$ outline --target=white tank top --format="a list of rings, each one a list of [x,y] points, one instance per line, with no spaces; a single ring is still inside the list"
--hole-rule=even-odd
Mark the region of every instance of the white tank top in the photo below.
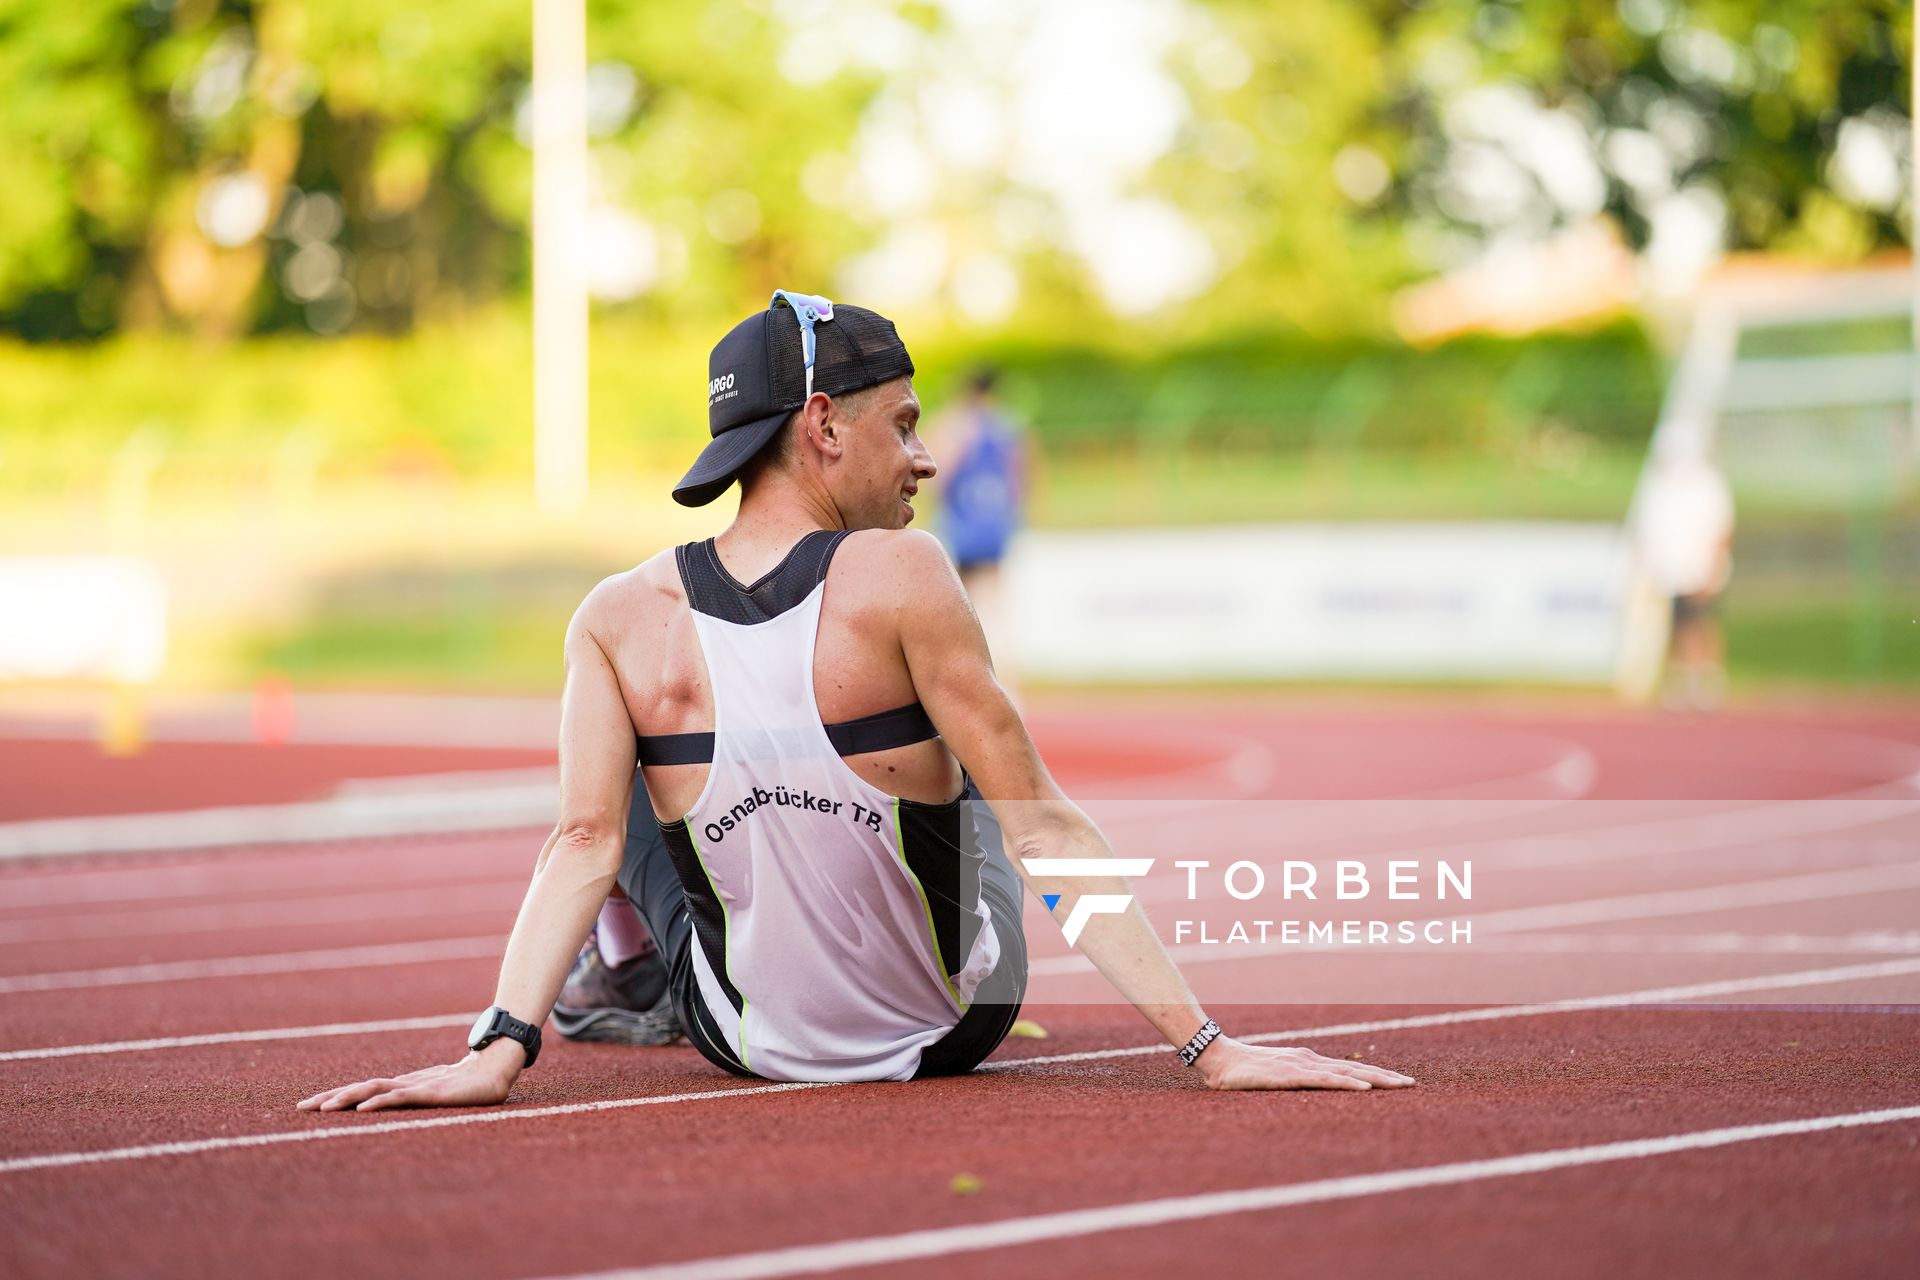
[[[680,547],[676,554],[716,704],[712,764],[705,790],[681,822],[662,825],[695,921],[695,979],[731,1056],[755,1075],[782,1081],[904,1080],[916,1073],[923,1050],[953,1029],[1000,955],[989,906],[978,897],[980,857],[967,796],[942,806],[897,799],[874,787],[845,764],[823,725],[814,695],[814,654],[828,564],[847,531],[820,531],[803,538],[777,567],[751,587],[741,587],[722,567],[710,541]]]

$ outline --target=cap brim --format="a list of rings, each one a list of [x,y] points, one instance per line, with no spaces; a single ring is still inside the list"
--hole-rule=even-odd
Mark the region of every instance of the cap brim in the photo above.
[[[793,412],[789,410],[727,430],[712,439],[673,491],[674,500],[685,507],[703,506],[717,498],[733,483],[739,470],[773,438]]]

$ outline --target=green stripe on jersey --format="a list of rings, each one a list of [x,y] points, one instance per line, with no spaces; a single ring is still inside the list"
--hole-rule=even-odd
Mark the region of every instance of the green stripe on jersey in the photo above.
[[[737,1048],[742,1066],[751,1069],[745,1046],[745,1021],[750,1003],[744,990],[732,973],[733,950],[731,946],[730,916],[724,897],[719,891],[693,833],[693,823],[685,823],[686,833],[716,901],[720,906],[723,917],[723,931],[724,967],[728,981],[740,995],[741,1003]]]
[[[963,1016],[969,1007],[969,1002],[963,998],[948,972],[941,951],[936,927],[932,918],[930,904],[922,883],[907,861],[901,815],[901,799],[893,798],[896,839],[896,852],[903,870],[914,888],[923,911],[936,968]]]

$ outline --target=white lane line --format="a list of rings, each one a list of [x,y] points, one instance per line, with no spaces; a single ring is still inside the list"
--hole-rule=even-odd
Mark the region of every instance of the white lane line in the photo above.
[[[1502,735],[1502,740],[1527,739],[1546,744],[1559,753],[1548,764],[1529,768],[1519,773],[1423,791],[1409,798],[1424,800],[1513,799],[1517,783],[1540,784],[1543,794],[1536,797],[1564,803],[1580,799],[1591,791],[1598,778],[1598,763],[1591,750],[1577,741],[1556,735],[1522,730],[1510,730]]]
[[[1722,911],[1878,893],[1885,890],[1920,887],[1920,862],[1895,864],[1594,899],[1578,902],[1498,910],[1474,916],[1475,924],[1503,932]]]
[[[1919,958],[1645,990],[1519,1006],[1497,1006],[1365,1023],[1264,1033],[1240,1037],[1253,1043],[1373,1030],[1390,1030],[1638,1004],[1655,1004],[1746,992],[1901,976],[1920,972]],[[0,1062],[158,1050],[339,1035],[362,1035],[468,1024],[472,1015],[464,1012],[409,1019],[344,1023],[23,1049],[0,1052]],[[985,1063],[983,1071],[1156,1052],[1163,1046],[1145,1046]]]
[[[502,831],[551,826],[558,814],[559,790],[556,766],[344,780],[331,797],[317,801],[213,807],[193,810],[54,818],[0,823],[0,860],[184,851],[431,834]],[[1127,787],[1223,777],[1249,797],[1269,781],[1275,767],[1271,748],[1244,733],[1208,733],[1209,743],[1226,742],[1234,750],[1221,757],[1124,780]]]
[[[189,1155],[311,1141],[370,1136],[414,1130],[486,1124],[580,1114],[619,1109],[831,1087],[820,1083],[778,1083],[766,1085],[518,1109],[506,1109],[341,1127],[329,1127],[102,1150],[16,1158],[0,1162],[0,1174],[92,1164]]]
[[[1484,911],[1456,917],[1471,922],[1475,933],[1522,933],[1536,929],[1709,913],[1920,888],[1920,864],[1912,862],[1776,878]],[[1238,945],[1192,943],[1167,947],[1168,954],[1181,965],[1240,960],[1256,957],[1353,949],[1338,943],[1285,943],[1276,941]],[[1032,960],[1029,976],[1040,977],[1094,972],[1091,962],[1078,951]]]
[[[1469,916],[1478,931],[1501,932],[1548,926],[1670,916],[1854,895],[1920,886],[1920,864],[1910,863],[1734,884],[1501,910]],[[0,977],[0,994],[327,970],[389,964],[425,963],[499,954],[505,938],[479,937],[160,963]],[[1169,954],[1182,964],[1243,959],[1265,955],[1337,949],[1337,945],[1272,943],[1230,947],[1198,944],[1170,947]],[[1081,953],[1074,953],[1032,960],[1029,973],[1036,978],[1093,971]]]
[[[1723,1128],[1431,1166],[1121,1204],[704,1259],[579,1276],[572,1280],[762,1280],[891,1264],[1146,1227],[1538,1173],[1724,1147],[1753,1141],[1920,1120],[1920,1105]]]
[[[1090,778],[1076,784],[1076,793],[1096,801],[1105,796],[1139,796],[1144,788],[1165,789],[1223,782],[1232,787],[1238,798],[1253,798],[1270,786],[1278,775],[1279,757],[1271,745],[1241,730],[1187,729],[1182,742],[1159,738],[1161,747],[1176,746],[1198,753],[1213,751],[1213,755],[1165,769],[1106,778]],[[1062,744],[1048,748],[1053,755],[1072,756],[1072,747]],[[1193,802],[1189,799],[1175,802],[1187,807]]]
[[[1758,805],[1687,812],[1573,831],[1532,833],[1424,850],[1427,856],[1470,855],[1497,859],[1502,868],[1548,869],[1623,862],[1649,857],[1668,857],[1754,845],[1766,846],[1907,819],[1920,812],[1912,795],[1919,775],[1874,784],[1856,791],[1814,798],[1770,801]],[[1590,801],[1629,813],[1636,801]]]
[[[1916,958],[1700,983],[1513,1006],[1492,1006],[1235,1037],[1251,1044],[1365,1033],[1405,1030],[1646,1005],[1666,1004],[1740,993],[1874,980],[1920,973],[1920,958]],[[1001,1070],[1167,1052],[1163,1043],[1118,1049],[1096,1050],[1040,1058],[987,1062],[979,1070]]]
[[[726,1097],[745,1097],[807,1089],[840,1087],[834,1084],[780,1083],[729,1089],[523,1109],[511,1109],[334,1128],[322,1128],[18,1158],[0,1162],[0,1174],[62,1167],[187,1155],[343,1137],[389,1134],[417,1129],[541,1118]],[[1438,1014],[1275,1031],[1239,1037],[1248,1043],[1266,1043],[1398,1030],[1661,1002],[1755,990],[1802,986],[1920,971],[1920,961],[1867,965],[1625,993],[1540,1005],[1450,1011]],[[1170,1052],[1163,1043],[1060,1054],[983,1064],[982,1071],[1012,1070]]]
[[[0,995],[82,988],[106,987],[295,972],[306,972],[497,957],[504,953],[505,935],[491,934],[472,937],[334,949],[182,961],[0,977]]]
[[[1616,863],[1650,857],[1732,849],[1749,844],[1765,845],[1892,822],[1920,814],[1913,792],[1920,791],[1920,744],[1854,734],[1820,733],[1826,759],[1851,750],[1850,767],[1885,779],[1827,797],[1724,806],[1722,802],[1690,802],[1686,812],[1576,830],[1490,837],[1446,845],[1432,844],[1435,831],[1494,816],[1507,820],[1543,806],[1489,797],[1486,812],[1427,803],[1438,799],[1472,799],[1498,784],[1477,784],[1417,797],[1390,796],[1357,801],[1271,801],[1263,805],[1251,841],[1271,840],[1273,830],[1287,830],[1297,857],[1322,840],[1382,839],[1403,833],[1408,839],[1350,855],[1369,862],[1412,852],[1427,860],[1445,857],[1477,857],[1503,869],[1532,869]],[[1571,794],[1547,801],[1545,811],[1564,811],[1588,791],[1594,779],[1582,772],[1593,768],[1590,758],[1562,760]],[[1150,830],[1135,840],[1135,847],[1153,842],[1190,843],[1195,832],[1189,826],[1172,828],[1164,837]],[[1584,801],[1584,809],[1631,813],[1639,801]],[[1335,855],[1325,854],[1308,858],[1326,870]],[[1328,813],[1340,819],[1337,833],[1324,830]],[[1155,885],[1141,895],[1143,901],[1161,900]],[[1862,747],[1873,758],[1871,768],[1859,759]]]
[[[419,792],[464,792],[504,786],[550,786],[557,792],[559,777],[557,764],[519,768],[498,768],[427,773],[412,773],[349,778],[341,780],[331,788],[330,794],[337,797],[405,794]]]
[[[1272,848],[1276,832],[1285,831],[1288,857],[1311,862],[1326,880],[1338,859],[1359,861],[1375,867],[1393,857],[1479,862],[1492,873],[1615,867],[1652,858],[1674,860],[1685,854],[1739,854],[1742,866],[1793,843],[1818,849],[1839,843],[1852,856],[1910,849],[1915,844],[1910,825],[1920,814],[1920,800],[1832,798],[1775,802],[1763,809],[1700,809],[1705,802],[1687,802],[1689,812],[1652,819],[1434,843],[1441,830],[1529,816],[1525,802],[1478,801],[1471,806],[1420,806],[1389,800],[1311,802],[1294,814],[1275,806],[1254,808],[1229,827],[1232,811],[1213,817],[1214,825],[1197,833],[1191,825],[1132,832],[1123,847],[1128,854],[1156,853],[1168,846],[1190,849],[1202,834],[1216,847]],[[1142,902],[1170,902],[1184,897],[1184,879],[1163,876],[1135,889]],[[1557,814],[1630,813],[1647,802],[1601,800],[1551,806]],[[1815,839],[1850,831],[1860,833],[1814,844]]]
[[[175,812],[46,819],[0,823],[0,860],[100,854],[198,850],[270,844],[295,844],[453,832],[477,832],[551,826],[558,811],[558,785],[524,783],[496,788],[343,795],[320,801],[220,807]]]
[[[491,915],[503,919],[510,915],[527,889],[528,877],[523,874],[510,879],[469,880],[463,883],[443,883],[425,888],[368,890],[321,896],[298,888],[278,895],[245,901],[223,901],[187,906],[154,905],[142,909],[51,915],[41,914],[0,922],[0,944],[164,937],[255,929],[277,929],[380,920],[430,919],[442,921],[459,916]]]
[[[320,1037],[398,1032],[470,1025],[471,1015],[460,1013],[366,1022],[322,1024],[306,1026],[61,1046],[0,1052],[0,1062],[86,1056],[227,1044],[309,1039]]]
[[[522,696],[395,694],[344,694],[302,691],[295,695],[295,724],[289,742],[297,747],[311,745],[552,749],[559,730],[559,701],[553,696]],[[146,736],[154,743],[259,744],[252,720],[253,696],[246,694],[155,699]],[[0,737],[79,740],[97,737],[97,708],[84,703],[57,700],[0,717]]]
[[[1262,1033],[1240,1037],[1251,1044],[1376,1030],[1391,1030],[1637,1004],[1657,1004],[1729,994],[1907,975],[1920,971],[1920,960],[1861,965],[1647,990],[1563,1002],[1458,1011],[1328,1027]],[[472,1014],[468,1012],[403,1019],[341,1023],[0,1051],[0,1062],[96,1055],[347,1035],[365,1035],[469,1025]],[[996,1070],[1157,1052],[1162,1046],[1150,1045],[985,1063],[981,1070]],[[1868,1006],[1834,1005],[1821,1007],[1833,1010],[1854,1009],[1883,1012],[1907,1006],[1876,1005]],[[1756,1005],[1759,1009],[1778,1008],[1782,1011],[1807,1011],[1807,1007]]]
[[[376,884],[382,892],[470,883],[478,876],[497,877],[516,872],[524,884],[542,837],[510,832],[412,838],[404,844],[404,862],[396,862],[396,849],[371,842],[350,850],[337,846],[298,851],[260,849],[172,861],[103,859],[86,866],[59,864],[7,870],[0,877],[0,912],[26,912],[44,908],[78,906],[106,909],[160,908],[188,898],[238,902],[278,899],[355,884]]]
[[[1525,953],[1674,954],[1792,954],[1803,955],[1904,954],[1920,953],[1920,930],[1879,929],[1824,935],[1796,933],[1758,934],[1731,932],[1672,934],[1531,933],[1475,939],[1475,950]]]

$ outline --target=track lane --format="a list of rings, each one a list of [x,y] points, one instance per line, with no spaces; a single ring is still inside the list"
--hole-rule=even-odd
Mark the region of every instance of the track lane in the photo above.
[[[911,1086],[861,1086],[556,1118],[527,1125],[454,1128],[381,1142],[376,1160],[358,1140],[330,1141],[131,1165],[44,1170],[0,1179],[0,1203],[37,1221],[71,1266],[105,1266],[126,1238],[146,1241],[152,1272],[217,1275],[295,1270],[318,1250],[340,1269],[377,1277],[444,1269],[485,1276],[588,1270],[634,1262],[638,1241],[658,1261],[972,1221],[984,1218],[1361,1173],[1892,1105],[1920,1105],[1920,1085],[1900,1077],[1912,1030],[1889,1019],[1807,1014],[1752,1014],[1706,1021],[1632,1011],[1510,1023],[1427,1028],[1321,1046],[1371,1054],[1422,1078],[1419,1089],[1351,1095],[1209,1095],[1164,1055],[999,1073]],[[227,1124],[273,1107],[348,1058],[318,1050],[298,1063],[299,1082],[274,1071],[144,1082],[130,1074],[92,1099],[109,1114],[139,1105],[162,1117],[199,1113]],[[529,1075],[528,1105],[581,1100],[642,1082],[663,1090],[692,1078],[621,1051],[574,1045],[545,1080]],[[274,1224],[237,1257],[211,1228],[225,1216],[271,1203]],[[617,1189],[623,1205],[646,1209],[645,1232],[595,1194],[553,1195],[554,1187]],[[983,1180],[980,1196],[955,1197],[946,1185],[960,1171]],[[1724,1187],[1737,1199],[1744,1160],[1721,1159]],[[1102,1042],[1138,1034],[1124,1022],[1084,1028]],[[385,1117],[298,1117],[312,1125],[378,1123]],[[542,1241],[538,1266],[509,1267],[531,1241]],[[1080,1255],[1050,1250],[1054,1266],[1079,1266]],[[737,1084],[708,1070],[705,1088]],[[1645,1193],[1637,1171],[1619,1191]]]
[[[1904,1264],[1920,1247],[1907,1181],[1913,1157],[1912,1121],[1778,1137],[1749,1152],[1721,1148],[1641,1158],[1628,1168],[1563,1168],[1515,1178],[1408,1190],[1250,1213],[1245,1222],[1216,1218],[914,1260],[915,1275],[1056,1278],[1064,1269],[1108,1277],[1165,1277],[1206,1259],[1209,1275],[1246,1278],[1329,1271],[1360,1280],[1403,1280],[1409,1276],[1484,1280],[1485,1275],[1648,1277],[1731,1275],[1799,1280],[1818,1275],[1905,1278]],[[693,1264],[683,1278],[781,1274],[773,1267],[724,1271]],[[826,1274],[866,1277],[899,1273],[898,1262],[866,1267],[833,1266]],[[647,1269],[601,1273],[605,1280],[644,1280]],[[1835,1225],[1869,1216],[1874,1228],[1842,1230]],[[1236,1253],[1223,1242],[1258,1241],[1260,1247]],[[1742,1161],[1732,1187],[1725,1167],[1729,1158]],[[1817,1171],[1844,1167],[1844,1178],[1820,1179]]]
[[[1920,975],[1920,958],[1906,957],[1700,984],[1651,988],[1531,1005],[1498,1005],[1438,1010],[1399,1011],[1316,1024],[1291,1023],[1294,1029],[1262,1030],[1258,1019],[1281,1011],[1257,1007],[1247,1010],[1246,1022],[1226,1024],[1249,1043],[1311,1043],[1317,1047],[1330,1040],[1394,1035],[1440,1027],[1479,1027],[1521,1020],[1578,1018],[1602,1011],[1641,1010],[1735,995],[1804,998],[1809,991],[1833,997],[1844,990],[1859,996]],[[168,1151],[141,1148],[183,1141],[212,1149],[341,1134],[339,1126],[314,1128],[308,1116],[278,1117],[294,1124],[233,1138],[187,1133],[120,1144],[104,1143],[55,1158],[82,1164],[97,1159],[168,1157]],[[285,1061],[286,1050],[346,1043],[329,1037],[279,1038],[184,1046],[158,1063],[150,1078],[180,1077],[189,1081],[222,1074],[221,1055]],[[1047,1047],[1031,1040],[1011,1039],[982,1071],[1029,1071],[1078,1064],[1153,1060],[1165,1051],[1150,1039],[1127,1047]],[[406,1071],[419,1063],[457,1058],[461,1045],[442,1020],[434,1029],[433,1045],[416,1057],[358,1070],[361,1075]],[[1049,1008],[1047,1015],[1066,1040],[1087,1027],[1106,1028],[1114,1010],[1089,1005]],[[696,1075],[713,1073],[704,1061],[682,1046],[676,1063],[671,1049],[628,1055],[634,1067],[694,1068]],[[698,1085],[674,1078],[661,1088],[591,1104],[604,1109],[643,1105]],[[19,1058],[22,1077],[47,1076],[52,1087],[76,1065],[66,1058]],[[382,1130],[398,1132],[437,1126],[438,1119],[383,1123]],[[544,1118],[540,1112],[509,1108],[478,1113],[505,1119]],[[107,1063],[108,1071],[138,1071],[120,1061]],[[555,1042],[561,1053],[592,1048]],[[393,1029],[410,1036],[424,1033],[405,1027]],[[29,1161],[54,1154],[29,1152]]]
[[[1912,1020],[1895,1015],[1659,1011],[1553,1016],[1554,1031],[1478,1024],[1355,1037],[1355,1048],[1422,1076],[1422,1090],[1348,1098],[1219,1099],[1196,1093],[1156,1055],[935,1082],[706,1103],[521,1124],[505,1147],[472,1129],[413,1136],[370,1160],[355,1140],[301,1144],[298,1157],[249,1151],[198,1156],[158,1182],[80,1169],[43,1171],[0,1193],[8,1214],[55,1212],[23,1255],[24,1275],[122,1267],[132,1238],[147,1274],[225,1274],[222,1268],[297,1269],[321,1254],[378,1275],[447,1270],[521,1276],[632,1264],[637,1246],[693,1256],[981,1217],[1352,1171],[1402,1167],[1433,1143],[1448,1158],[1523,1149],[1545,1138],[1637,1137],[1713,1123],[1819,1114],[1914,1078]],[[1012,1275],[1084,1270],[1163,1275],[1170,1260],[1212,1255],[1212,1272],[1267,1275],[1276,1256],[1310,1269],[1372,1275],[1383,1263],[1514,1257],[1581,1263],[1605,1256],[1633,1271],[1635,1241],[1719,1266],[1682,1240],[1690,1187],[1746,1214],[1748,1258],[1819,1263],[1798,1234],[1822,1212],[1860,1238],[1905,1243],[1889,1204],[1835,1193],[1878,1147],[1849,1136],[1794,1167],[1814,1188],[1797,1196],[1770,1165],[1708,1153],[1673,1158],[1676,1173],[1562,1171],[1584,1191],[1530,1217],[1505,1197],[1436,1188],[1417,1197],[1461,1197],[1426,1240],[1391,1254],[1378,1211],[1350,1205],[1356,1229],[1322,1233],[1320,1210],[1305,1248],[1295,1221],[1168,1234],[1164,1248],[1137,1232],[992,1259]],[[1202,712],[1207,730],[1260,735],[1274,748],[1277,795],[1472,786],[1495,765],[1523,778],[1541,757],[1499,746],[1514,725],[1590,746],[1598,795],[1657,791],[1769,798],[1886,782],[1854,759],[1793,772],[1817,752],[1778,745],[1779,717],[1708,730],[1669,758],[1646,758],[1646,723],[1598,718],[1492,720],[1430,735],[1416,715],[1407,745],[1457,744],[1441,768],[1388,744],[1393,720],[1345,717],[1348,732],[1329,748],[1325,724]],[[26,1063],[0,1064],[0,1086],[28,1085],[32,1113],[50,1096],[105,1140],[133,1115],[205,1116],[216,1132],[243,1131],[283,1072],[342,1068],[283,1082],[297,1094],[365,1072],[374,1060],[418,1065],[389,1046],[442,1044],[438,1032],[388,1035],[362,1044],[230,1046],[178,1075],[162,1061],[189,1053],[129,1055],[124,1073],[14,1076]],[[366,1016],[402,988],[423,1015],[471,1004],[493,967],[481,961],[130,989],[113,1007],[78,1012],[70,992],[6,997],[0,1014],[36,1028],[194,1016],[225,1027]],[[665,1050],[645,1072],[619,1050],[567,1047],[603,1061],[547,1078],[552,1098],[621,1096],[636,1080],[733,1085],[682,1050]],[[1141,1027],[1127,1010],[1100,1008],[1043,1014],[1058,1033],[1039,1050],[1138,1039]],[[313,850],[299,885],[324,884],[327,862],[355,849]],[[961,1170],[984,1177],[981,1196],[953,1197],[945,1181]],[[1897,735],[1898,727],[1861,716],[1829,728]],[[1141,716],[1099,712],[1083,721],[1113,734]],[[1611,1237],[1567,1232],[1566,1215],[1611,1226]],[[1544,1242],[1582,1241],[1596,1253],[1543,1255]],[[1228,1181],[1194,1163],[1196,1147],[1237,1174]],[[265,877],[286,849],[203,861],[252,856]],[[927,1274],[968,1274],[960,1262]]]

